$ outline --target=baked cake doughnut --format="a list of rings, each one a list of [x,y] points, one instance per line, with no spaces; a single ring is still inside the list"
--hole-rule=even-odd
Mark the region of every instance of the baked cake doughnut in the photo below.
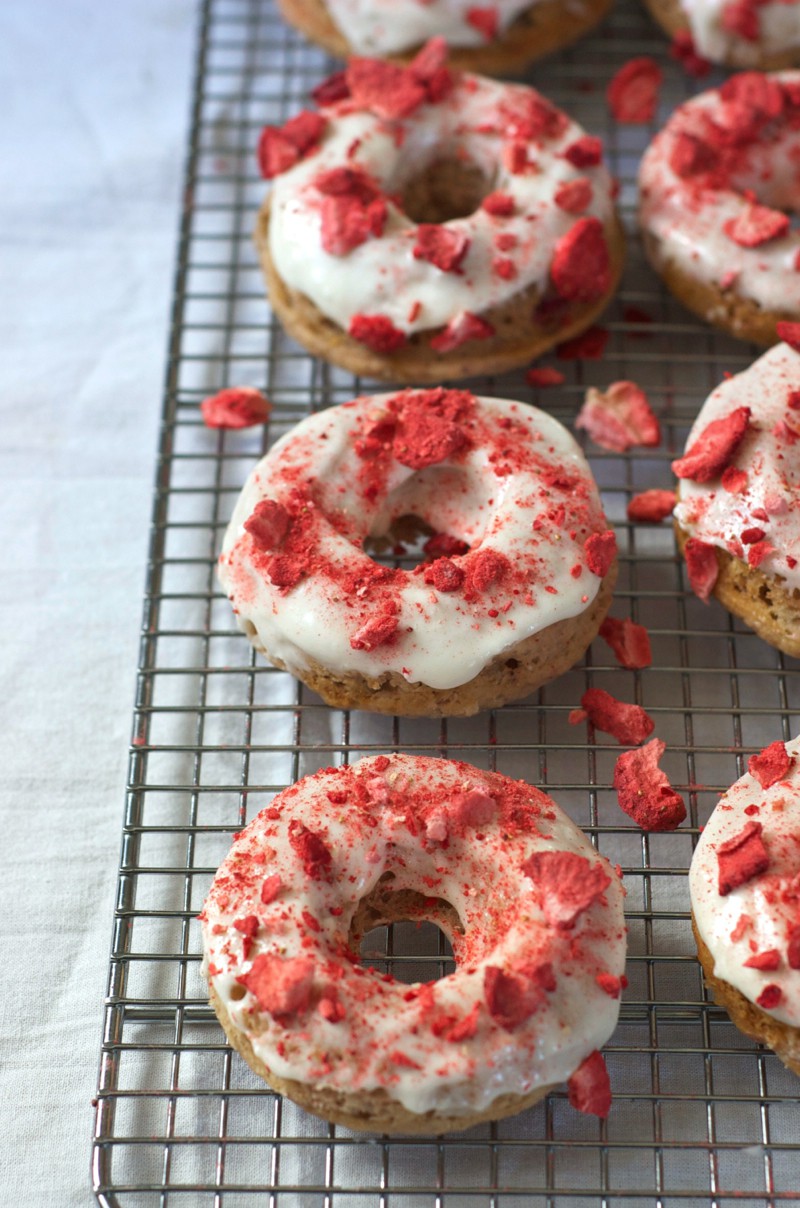
[[[270,1086],[320,1117],[359,1130],[437,1134],[517,1113],[567,1079],[572,1104],[605,1117],[611,1104],[608,1076],[599,1050],[616,1027],[626,947],[621,884],[607,862],[549,797],[526,784],[461,763],[404,755],[365,758],[351,767],[325,768],[284,791],[239,834],[213,883],[201,917],[211,1002],[232,1045]],[[437,981],[409,985],[357,963],[360,939],[375,926],[404,919],[433,921],[446,934],[453,948],[457,970]]]
[[[746,371],[722,383],[706,400],[690,433],[685,455],[672,464],[680,480],[675,517],[678,537],[693,588],[705,600],[712,594],[767,642],[790,655],[800,658],[800,462],[797,451],[800,434],[800,354],[784,343],[768,351]]]
[[[319,90],[320,112],[305,111],[279,130],[268,126],[262,133],[259,156],[263,174],[275,181],[257,222],[256,240],[273,308],[288,332],[312,353],[357,374],[414,385],[500,371],[523,364],[589,325],[610,299],[622,270],[623,238],[614,208],[612,179],[601,161],[601,144],[532,89],[449,71],[441,41],[427,46],[408,69],[369,59],[351,59],[346,72]]]
[[[503,76],[578,39],[594,27],[607,13],[613,0],[579,0],[565,5],[562,0],[496,0],[487,6],[475,5],[469,0],[347,0],[277,0],[284,19],[335,56],[346,57],[357,54],[408,61],[430,37],[443,36],[449,45],[454,66]]]
[[[643,0],[654,18],[672,38],[690,37],[693,50],[704,59],[732,67],[776,70],[800,64],[800,3],[796,0]]]
[[[800,739],[789,743],[775,742],[749,761],[750,770],[721,798],[703,831],[693,857],[689,878],[695,936],[706,980],[715,997],[741,1031],[772,1048],[787,1067],[800,1075],[800,760]]]
[[[800,72],[785,72],[772,76],[751,72],[732,77],[721,88],[705,92],[678,108],[647,150],[640,169],[640,221],[649,260],[683,304],[709,322],[739,338],[767,345],[777,342],[776,322],[800,319],[800,232],[790,228],[789,212],[797,212],[800,180]]]
[[[280,440],[252,472],[235,507],[219,560],[219,576],[244,632],[273,663],[292,672],[332,705],[412,716],[468,715],[525,695],[571,667],[591,642],[608,610],[616,574],[616,541],[606,522],[591,472],[574,440],[557,421],[527,405],[438,388],[367,397],[311,415]],[[424,546],[430,560],[410,570],[381,566],[365,552],[365,544],[387,545],[420,532],[436,534]]]

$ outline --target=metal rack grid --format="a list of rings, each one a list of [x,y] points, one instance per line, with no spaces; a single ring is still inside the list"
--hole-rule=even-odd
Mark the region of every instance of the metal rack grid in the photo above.
[[[272,1208],[496,1208],[623,1203],[637,1206],[799,1203],[800,1174],[797,1082],[772,1055],[747,1041],[708,1000],[692,950],[685,876],[695,840],[720,791],[740,775],[750,752],[798,730],[800,675],[794,666],[713,605],[707,609],[688,593],[670,530],[628,524],[624,505],[633,491],[670,484],[669,464],[709,388],[753,359],[750,350],[694,322],[644,267],[634,236],[622,291],[601,323],[609,338],[604,359],[563,361],[567,384],[537,395],[520,373],[474,384],[484,392],[539,403],[570,424],[587,385],[632,377],[646,388],[663,424],[663,446],[622,456],[587,448],[621,547],[621,573],[613,611],[649,627],[655,663],[645,672],[622,671],[599,640],[581,665],[527,701],[472,718],[438,722],[381,718],[329,709],[291,678],[254,657],[214,579],[215,555],[237,491],[258,455],[307,411],[349,399],[363,384],[308,357],[284,336],[268,310],[249,235],[263,191],[252,152],[260,125],[289,117],[332,64],[282,24],[270,0],[204,0],[202,7],[126,807],[105,1020],[93,1159],[94,1190],[103,1205],[263,1205]],[[544,785],[625,874],[631,952],[620,1024],[606,1050],[616,1107],[605,1124],[571,1111],[561,1090],[519,1117],[443,1138],[387,1139],[363,1136],[317,1121],[265,1089],[227,1045],[206,1001],[196,914],[233,833],[286,785],[321,766],[391,749],[454,756]],[[633,55],[651,54],[664,65],[662,114],[698,88],[667,55],[665,42],[638,6],[627,0],[597,34],[531,71],[529,79],[603,139],[622,186],[620,200],[631,233],[637,161],[654,129],[615,125],[607,116],[602,91],[614,71]],[[675,835],[644,835],[621,814],[609,789],[617,745],[566,720],[589,683],[646,706],[668,748],[664,766],[691,806],[689,822]],[[367,937],[373,960],[408,980],[440,976],[449,966],[440,934],[400,924]],[[276,406],[268,431],[212,433],[199,422],[198,402],[211,390],[245,381],[265,388]]]

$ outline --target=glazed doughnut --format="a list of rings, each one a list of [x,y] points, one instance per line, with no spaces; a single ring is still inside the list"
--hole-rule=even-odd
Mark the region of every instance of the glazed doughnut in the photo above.
[[[519,1112],[568,1078],[574,1105],[604,1116],[610,1104],[607,1076],[598,1051],[615,1029],[623,980],[626,941],[620,880],[579,830],[545,793],[517,781],[461,763],[404,755],[365,758],[351,767],[325,768],[284,791],[239,834],[213,883],[201,917],[211,1002],[231,1043],[268,1084],[314,1114],[359,1130],[437,1134]],[[457,970],[438,981],[409,985],[357,964],[360,939],[372,928],[402,919],[435,922],[451,941]]]
[[[575,441],[557,421],[527,405],[440,388],[367,397],[311,415],[281,439],[252,472],[235,507],[219,558],[219,576],[240,624],[255,646],[279,667],[285,667],[332,705],[408,715],[465,715],[523,696],[567,669],[584,653],[608,610],[616,571],[616,543],[604,517],[594,480]],[[418,532],[434,533],[424,550],[432,560],[408,570],[378,565],[363,548],[367,543],[388,544]]]
[[[671,37],[690,37],[693,50],[706,60],[737,68],[754,68],[770,71],[798,65],[800,61],[800,3],[796,0],[643,0],[654,18]]]
[[[701,835],[691,865],[689,878],[695,936],[705,976],[717,1002],[724,1006],[739,1029],[773,1049],[785,1065],[800,1075],[800,788],[800,739],[774,743],[749,761],[750,772],[737,781],[719,801]]]
[[[678,108],[644,155],[640,171],[640,221],[649,260],[682,303],[709,322],[735,336],[765,345],[777,342],[776,322],[800,318],[800,232],[791,230],[788,212],[797,212],[800,180],[800,72],[785,72],[772,76],[751,72],[732,77],[721,88],[707,91]]]
[[[473,5],[470,0],[329,0],[277,0],[284,19],[331,53],[344,58],[354,54],[409,60],[428,39],[442,35],[450,46],[453,66],[502,76],[557,50],[587,33],[603,18],[611,6],[611,0],[583,0],[565,5],[562,0],[497,0],[489,6]]]
[[[685,456],[672,464],[680,479],[675,518],[678,537],[695,591],[707,599],[710,593],[766,641],[789,655],[800,657],[800,463],[796,452],[800,433],[800,355],[784,343],[768,351],[746,371],[722,383],[706,400],[690,433]]]
[[[417,384],[497,372],[528,362],[551,346],[588,326],[610,299],[622,268],[623,240],[612,197],[612,181],[602,161],[600,144],[532,89],[453,72],[445,67],[441,43],[430,43],[408,69],[368,59],[351,60],[346,73],[323,87],[321,111],[301,114],[281,129],[266,127],[260,141],[261,171],[275,182],[258,220],[256,238],[272,306],[287,331],[311,352],[356,374]]]

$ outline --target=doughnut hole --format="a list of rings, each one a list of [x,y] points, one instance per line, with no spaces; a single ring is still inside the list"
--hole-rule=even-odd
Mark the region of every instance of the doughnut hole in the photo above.
[[[480,166],[471,160],[452,156],[445,156],[428,163],[418,172],[403,184],[399,192],[401,205],[406,216],[416,223],[445,223],[451,220],[469,216],[476,211],[485,197],[492,191],[493,182]]]
[[[390,872],[384,875],[369,895],[360,902],[350,927],[350,945],[359,952],[364,963],[390,973],[398,980],[409,984],[434,981],[453,972],[455,966],[451,943],[452,935],[463,935],[463,925],[454,907],[444,899],[428,897],[414,890],[393,887],[394,875]]]

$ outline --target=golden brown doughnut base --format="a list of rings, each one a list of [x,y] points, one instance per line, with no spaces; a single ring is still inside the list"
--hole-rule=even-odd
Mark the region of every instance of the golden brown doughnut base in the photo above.
[[[650,232],[642,231],[644,247],[651,264],[672,294],[685,306],[703,320],[737,338],[755,343],[763,347],[769,347],[779,342],[776,326],[779,321],[798,322],[798,314],[790,311],[778,312],[765,311],[756,303],[737,294],[734,289],[722,289],[718,284],[708,284],[686,274],[675,262],[660,255],[660,243]]]
[[[255,233],[255,241],[267,283],[270,304],[289,335],[313,354],[359,376],[403,384],[421,385],[504,372],[534,360],[556,345],[582,332],[601,314],[615,293],[623,268],[625,244],[622,228],[616,216],[606,231],[612,265],[612,287],[601,299],[569,308],[570,321],[560,326],[535,324],[530,317],[540,297],[534,287],[522,291],[502,305],[488,310],[481,316],[493,324],[497,334],[489,339],[470,341],[448,353],[432,351],[429,341],[443,330],[439,328],[414,334],[398,352],[384,355],[372,351],[326,317],[309,298],[287,286],[276,271],[268,247],[269,200],[260,211]]]
[[[692,927],[706,984],[713,994],[715,1002],[726,1010],[735,1026],[746,1035],[772,1049],[787,1068],[800,1076],[800,1029],[779,1021],[752,1002],[731,984],[714,976],[714,958],[699,933],[694,915],[692,913]]]
[[[223,1003],[211,987],[210,1002],[230,1043],[255,1073],[265,1080],[274,1091],[289,1098],[311,1114],[354,1130],[391,1134],[417,1134],[432,1135],[468,1129],[479,1123],[500,1119],[519,1113],[543,1098],[553,1087],[540,1087],[526,1096],[507,1094],[499,1096],[484,1110],[461,1116],[438,1115],[432,1111],[422,1114],[413,1113],[392,1099],[381,1089],[351,1093],[282,1078],[274,1073],[257,1057],[247,1036],[233,1025]]]
[[[503,76],[523,69],[527,64],[554,52],[583,36],[596,26],[609,11],[614,0],[584,0],[580,11],[568,12],[562,0],[542,0],[520,15],[501,38],[484,46],[472,48],[451,48],[449,62],[453,68]],[[332,20],[322,0],[278,0],[278,5],[285,20],[314,42],[336,57],[347,58],[357,53]],[[402,54],[383,56],[397,62],[409,62],[421,47],[417,46]]]
[[[766,71],[780,70],[800,65],[800,48],[794,48],[780,53],[762,54],[756,44],[749,43],[742,39],[737,39],[735,44],[731,46],[728,54],[721,62],[728,67],[755,69]],[[679,32],[690,32],[690,28],[679,0],[642,0],[645,6],[653,18],[672,39]]]
[[[739,618],[760,637],[770,645],[793,657],[800,658],[800,590],[786,590],[777,576],[768,576],[722,549],[715,548],[719,572],[713,594],[728,611]],[[681,554],[690,535],[676,523],[675,527],[678,546]]]
[[[410,717],[444,717],[467,716],[520,699],[569,670],[581,657],[597,633],[610,607],[617,571],[616,563],[606,576],[594,601],[580,616],[560,621],[514,645],[497,657],[469,682],[452,689],[436,689],[420,683],[411,685],[399,674],[390,672],[373,679],[354,672],[338,675],[310,659],[300,679],[330,706],[343,709],[354,709]],[[286,665],[262,646],[249,625],[244,628],[252,644],[276,666],[286,671]]]

